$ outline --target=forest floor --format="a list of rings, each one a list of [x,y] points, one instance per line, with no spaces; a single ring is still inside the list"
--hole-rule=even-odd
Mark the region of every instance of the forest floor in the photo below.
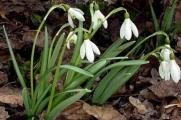
[[[111,98],[104,106],[98,106],[92,105],[87,101],[78,101],[65,110],[56,120],[92,120],[96,119],[101,120],[181,120],[181,81],[176,84],[172,81],[165,81],[160,78],[158,72],[158,61],[153,57],[149,58],[150,64],[142,66],[138,73],[116,93]],[[0,0],[0,72],[0,120],[10,119],[15,120],[24,120],[24,113],[23,103],[21,95],[21,88],[12,65],[11,60],[1,25],[5,25],[15,53],[16,53],[18,62],[23,65],[24,69],[26,69],[26,64],[30,59],[32,43],[33,38],[41,19],[50,7],[49,1],[43,0],[41,1],[37,0]],[[148,1],[142,0],[129,0],[123,4],[130,10],[134,10],[140,14],[135,19],[135,21],[141,34],[144,34],[144,28],[149,32],[154,32],[154,27],[150,12]],[[109,19],[110,25],[107,30],[100,30],[96,35],[98,39],[98,44],[103,51],[110,43],[116,40],[116,36],[119,34],[120,24],[119,19],[112,17],[114,18]],[[58,26],[62,24],[66,18],[66,15],[61,11],[56,10],[48,19],[47,24],[50,36],[54,34]],[[177,63],[181,66],[181,33],[174,36],[176,40],[172,47],[174,48],[177,54]],[[161,15],[164,10],[164,6],[167,5],[168,0],[156,1],[158,0],[153,0],[156,7],[156,15]],[[177,6],[174,22],[177,22],[181,20],[181,2],[179,2]],[[39,41],[37,44],[37,48],[36,54],[38,56],[43,45],[43,35],[39,37]],[[67,2],[74,5],[75,1],[71,0],[60,0],[57,2]],[[109,6],[109,8],[121,5],[119,2]],[[105,44],[101,44],[101,39],[105,39]],[[105,13],[107,12],[105,8]]]

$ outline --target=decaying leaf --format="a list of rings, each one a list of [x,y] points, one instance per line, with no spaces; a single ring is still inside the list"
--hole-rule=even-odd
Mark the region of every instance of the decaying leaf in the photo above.
[[[176,97],[181,94],[180,83],[175,84],[172,80],[166,81],[162,80],[164,81],[162,81],[158,84],[154,85],[148,88],[154,93],[154,94],[160,98],[169,97],[169,96]]]
[[[0,17],[1,17],[5,19],[7,19],[3,10],[0,8]]]
[[[176,23],[180,23],[181,15],[181,2],[180,0],[177,6],[175,17],[175,21]]]
[[[75,102],[75,103],[71,105],[71,106],[64,110],[64,113],[63,111],[59,117],[58,116],[56,120],[60,120],[64,119],[69,120],[90,120],[91,116],[84,111],[83,108],[83,103],[81,102]]]
[[[0,71],[0,85],[4,84],[8,82],[8,77],[6,73]]]
[[[88,114],[93,116],[99,120],[126,120],[126,117],[122,115],[111,106],[100,107],[98,106],[90,106],[89,104],[85,103],[83,104],[83,108]]]
[[[23,102],[21,94],[19,89],[4,87],[5,88],[0,88],[0,102],[12,105],[18,105],[23,106]]]
[[[6,109],[2,106],[0,106],[0,120],[5,120],[10,117],[9,116],[9,115],[7,111],[4,110]]]
[[[177,107],[181,108],[181,103],[177,103],[179,104],[170,104],[165,106],[164,108],[168,108],[176,106]]]
[[[148,111],[145,105],[144,104],[143,105],[141,101],[140,103],[140,100],[131,96],[129,98],[129,102],[135,107],[136,107],[139,113],[144,114],[147,112],[148,112]]]
[[[33,43],[34,38],[36,31],[29,31],[25,32],[23,36],[23,40],[24,42]],[[43,45],[44,41],[43,43],[44,39],[44,33],[42,32],[41,31],[38,37],[38,39],[36,45],[39,47],[43,47],[44,43]]]

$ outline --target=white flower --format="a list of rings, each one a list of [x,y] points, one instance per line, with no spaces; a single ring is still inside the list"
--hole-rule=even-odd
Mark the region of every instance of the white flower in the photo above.
[[[170,60],[170,72],[171,76],[175,83],[176,82],[177,83],[181,78],[181,73],[180,68],[177,64],[175,60]]]
[[[159,73],[162,79],[169,80],[170,80],[170,69],[169,62],[163,61],[160,63],[159,69]]]
[[[71,31],[68,35],[66,40],[67,44],[67,48],[70,49],[70,43],[72,43],[76,44],[77,40],[77,35],[72,32]]]
[[[103,25],[105,29],[108,27],[108,23],[105,17],[101,12],[100,10],[96,10],[94,14],[93,15],[92,21],[93,23],[93,29],[96,29],[103,21]]]
[[[68,13],[68,21],[71,27],[74,28],[75,27],[72,19],[76,19],[75,18],[79,20],[80,21],[85,21],[85,19],[83,15],[84,15],[83,11],[77,8],[69,8]]]
[[[94,53],[98,55],[100,55],[100,51],[98,47],[92,42],[88,39],[84,40],[84,41],[82,45],[81,44],[80,52],[80,56],[83,60],[86,55],[86,59],[87,58],[89,62],[93,62],[94,60]]]
[[[139,36],[138,30],[136,26],[131,20],[130,18],[125,18],[125,19],[121,27],[120,31],[120,35],[121,39],[126,38],[128,40],[130,40],[132,36],[132,31],[135,37],[137,37]]]
[[[164,60],[168,62],[170,61],[170,56],[171,52],[170,49],[166,48],[164,48],[160,51],[162,52],[160,53]],[[164,45],[166,46],[170,48],[170,45]]]

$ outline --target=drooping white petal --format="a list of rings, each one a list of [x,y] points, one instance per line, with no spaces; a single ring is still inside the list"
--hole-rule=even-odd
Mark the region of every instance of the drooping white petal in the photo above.
[[[91,46],[93,51],[95,54],[100,55],[100,51],[98,47],[92,42],[90,41]]]
[[[75,27],[72,19],[69,13],[68,15],[68,21],[71,27],[74,28]]]
[[[139,33],[137,28],[135,24],[131,21],[131,29],[135,37],[138,37],[139,35]]]
[[[170,60],[170,70],[171,76],[175,83],[176,82],[177,83],[181,78],[181,73],[180,68],[177,64],[175,60]]]
[[[96,15],[94,13],[93,18],[93,22],[92,20],[93,24],[93,29],[96,29],[98,26],[98,22],[99,22]]]
[[[92,21],[93,23],[93,29],[96,29],[97,28],[99,24],[101,24],[102,21],[103,23],[104,28],[106,28],[108,27],[108,23],[106,19],[105,18],[105,17],[100,10],[96,10],[94,14],[93,15]]]
[[[162,66],[163,63],[161,61],[159,68],[159,74],[162,79],[164,79],[164,75],[163,64]]]
[[[170,57],[171,51],[169,49],[165,48],[164,47],[161,51],[161,53],[160,53],[164,60],[169,62],[170,61]],[[167,47],[171,47],[169,46],[167,45]]]
[[[70,42],[68,40],[67,44],[67,48],[70,49]]]
[[[108,27],[108,23],[105,17],[100,10],[95,11],[97,12],[97,15],[99,19],[103,22],[103,25],[105,29]]]
[[[159,69],[159,73],[162,79],[169,80],[170,80],[170,70],[169,63],[165,61],[162,61],[160,64]]]
[[[84,43],[85,44],[86,56],[89,62],[93,62],[94,60],[94,54],[92,49],[90,40],[85,40]]]
[[[107,29],[108,25],[108,23],[106,19],[103,24],[104,28]]]
[[[75,17],[80,21],[85,21],[85,19],[83,15],[79,13],[77,13]]]
[[[125,22],[123,22],[122,26],[121,24],[120,33],[120,38],[123,39],[125,35]]]
[[[81,21],[85,21],[85,19],[82,13],[82,11],[80,12],[81,11],[74,8],[69,8],[69,10],[68,11],[72,18],[73,17],[74,17]]]
[[[81,10],[77,8],[72,8],[77,11],[83,15],[84,15],[84,12]]]
[[[125,36],[125,22],[123,22],[123,23],[120,30],[120,37],[122,40]]]
[[[85,43],[83,42],[82,46],[81,44],[80,52],[80,56],[83,60],[84,59],[86,52],[85,47]]]
[[[129,18],[125,19],[124,23],[125,21],[125,38],[128,40],[130,40],[132,36],[131,25],[131,21]]]

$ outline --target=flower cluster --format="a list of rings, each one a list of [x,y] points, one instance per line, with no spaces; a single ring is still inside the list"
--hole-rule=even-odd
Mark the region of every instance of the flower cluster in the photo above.
[[[89,62],[94,62],[94,58],[95,58],[94,54],[99,55],[100,55],[100,51],[98,47],[92,42],[90,38],[85,38],[81,46],[80,51],[80,55],[82,59],[87,58]],[[139,36],[138,30],[136,26],[131,20],[129,16],[129,14],[125,9],[125,19],[120,29],[120,38],[123,39],[130,40],[132,36],[132,32],[136,38],[137,37]],[[95,2],[94,5],[90,11],[92,11],[91,15],[92,17],[92,30],[89,31],[96,31],[102,24],[105,29],[108,27],[108,23],[107,19],[99,9],[99,7]],[[84,15],[83,11],[77,8],[69,8],[68,11],[68,21],[71,27],[74,28],[75,28],[75,26],[73,20],[73,19],[77,18],[76,19],[83,22],[84,21],[85,21]],[[68,50],[70,47],[70,43],[72,43],[76,44],[77,38],[76,34],[73,35],[70,35],[74,33],[70,32],[67,38],[67,46]],[[71,36],[71,38],[69,37]]]
[[[159,67],[159,73],[162,79],[169,80],[170,80],[171,77],[176,84],[181,78],[181,73],[180,68],[177,64],[174,58],[174,56],[173,52],[169,49],[171,47],[168,45],[166,45],[167,48],[162,49],[160,55],[162,59],[162,60]]]
[[[166,45],[164,49],[162,49],[160,55],[162,59],[162,60],[159,67],[159,73],[162,79],[169,80],[170,80],[171,77],[176,83],[180,80],[181,76],[180,68],[179,67],[176,62],[174,58],[174,55],[170,48],[170,45]],[[100,55],[101,53],[97,45],[92,42],[91,40],[92,36],[90,38],[90,33],[84,33],[87,34],[81,46],[80,47],[80,55],[81,59],[84,59],[86,57],[89,62],[94,62],[95,58],[95,55]],[[131,21],[129,13],[125,10],[125,14],[124,15],[125,19],[123,23],[120,28],[120,38],[123,39],[129,40],[131,39],[133,35],[137,38],[139,35],[138,29],[135,24]],[[90,8],[92,19],[91,18],[92,25],[90,31],[91,32],[96,32],[100,26],[104,25],[102,26],[106,29],[108,27],[108,23],[107,19],[99,9],[99,7],[95,2],[92,7],[93,8]],[[71,27],[74,28],[75,28],[75,26],[73,20],[75,18],[80,21],[85,21],[84,15],[83,11],[77,8],[69,8],[68,11],[68,21]],[[76,33],[72,32],[71,31],[68,35],[66,42],[67,42],[67,48],[70,49],[70,43],[72,43],[76,44],[77,40],[77,36]]]

